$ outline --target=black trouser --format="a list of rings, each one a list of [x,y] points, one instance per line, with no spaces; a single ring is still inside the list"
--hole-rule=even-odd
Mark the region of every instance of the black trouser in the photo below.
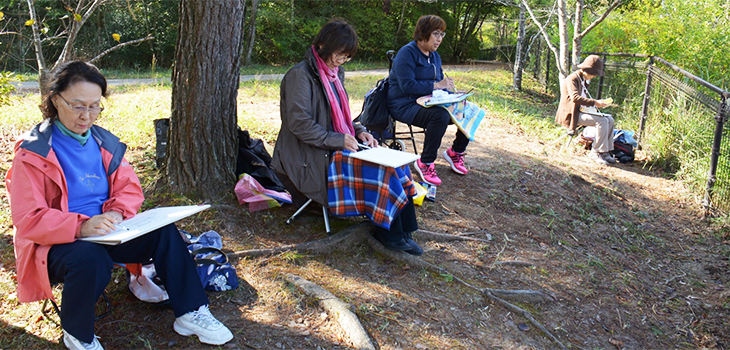
[[[62,328],[82,342],[91,343],[94,338],[94,306],[110,280],[113,263],[145,263],[153,259],[157,275],[160,277],[170,298],[175,318],[208,304],[208,299],[196,270],[195,265],[174,223],[166,226],[120,245],[104,245],[78,240],[72,243],[55,245],[48,252],[48,268],[50,283],[64,283],[62,294],[62,303],[60,313]]]
[[[390,224],[390,231],[378,226],[376,228],[376,234],[387,239],[389,241],[396,242],[404,238],[404,233],[416,231],[418,227],[414,204],[412,198],[408,197],[408,202]]]
[[[435,161],[443,137],[449,124],[453,124],[450,113],[444,108],[435,106],[429,108],[421,107],[412,120],[412,124],[426,129],[423,148],[421,158],[421,163],[431,163]],[[458,128],[452,146],[453,151],[460,153],[465,151],[470,140]]]

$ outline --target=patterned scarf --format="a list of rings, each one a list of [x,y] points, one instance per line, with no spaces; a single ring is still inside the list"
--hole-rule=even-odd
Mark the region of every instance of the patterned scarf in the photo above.
[[[320,78],[325,88],[332,111],[332,122],[335,131],[341,133],[355,136],[354,129],[352,124],[349,105],[346,93],[342,84],[337,74],[338,68],[330,69],[317,53],[314,46],[311,47],[318,66]],[[331,85],[333,81],[339,96],[339,104],[337,101]]]

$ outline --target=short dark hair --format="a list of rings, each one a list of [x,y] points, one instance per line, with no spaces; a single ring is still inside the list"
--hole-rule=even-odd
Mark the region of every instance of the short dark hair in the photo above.
[[[358,37],[353,27],[342,19],[333,19],[323,26],[313,41],[313,45],[319,56],[324,60],[334,53],[342,53],[352,57],[357,52],[358,42]]]
[[[419,41],[428,41],[432,33],[437,30],[444,31],[446,30],[446,24],[444,20],[438,16],[434,15],[424,15],[419,18],[416,25],[414,32],[414,40]]]
[[[107,82],[105,78],[98,68],[92,64],[82,61],[77,60],[64,63],[55,70],[49,84],[49,91],[43,96],[40,108],[45,119],[51,119],[57,117],[58,111],[52,101],[52,97],[64,91],[73,84],[80,82],[87,82],[95,84],[101,88],[102,96],[107,97]]]

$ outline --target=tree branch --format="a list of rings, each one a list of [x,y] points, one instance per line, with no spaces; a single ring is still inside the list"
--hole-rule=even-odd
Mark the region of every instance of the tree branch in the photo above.
[[[521,0],[536,26],[538,27],[544,38],[547,45],[553,53],[557,62],[560,63],[560,56],[557,48],[553,44],[550,37],[545,28],[537,19],[529,5],[526,0]],[[559,70],[561,75],[567,76],[566,72],[565,72],[560,64],[556,64]]]
[[[574,38],[574,42],[576,39],[580,39],[587,35],[590,31],[607,18],[607,17],[610,13],[611,12],[620,5],[622,4],[622,0],[615,0],[606,10],[603,14],[602,16],[597,19],[592,23],[582,32]]]
[[[111,52],[121,48],[125,46],[131,45],[139,43],[146,41],[155,39],[155,37],[150,35],[147,36],[147,37],[134,40],[128,41],[127,42],[118,44],[104,51],[89,61],[89,63],[90,63],[94,64],[95,62]]]
[[[94,1],[85,12],[80,21],[76,21],[75,15],[80,13],[83,8],[83,1],[79,2],[76,9],[73,14],[71,21],[71,28],[66,42],[58,58],[53,67],[54,69],[62,63],[65,62],[70,54],[76,39],[78,33],[85,22],[91,15],[95,9],[107,0],[94,0]]]

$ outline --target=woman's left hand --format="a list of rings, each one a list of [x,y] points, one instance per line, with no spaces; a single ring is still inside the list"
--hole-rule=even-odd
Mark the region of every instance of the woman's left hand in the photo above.
[[[369,133],[367,132],[363,132],[358,135],[359,139],[366,145],[372,148],[374,148],[378,147],[378,144],[376,139]]]

